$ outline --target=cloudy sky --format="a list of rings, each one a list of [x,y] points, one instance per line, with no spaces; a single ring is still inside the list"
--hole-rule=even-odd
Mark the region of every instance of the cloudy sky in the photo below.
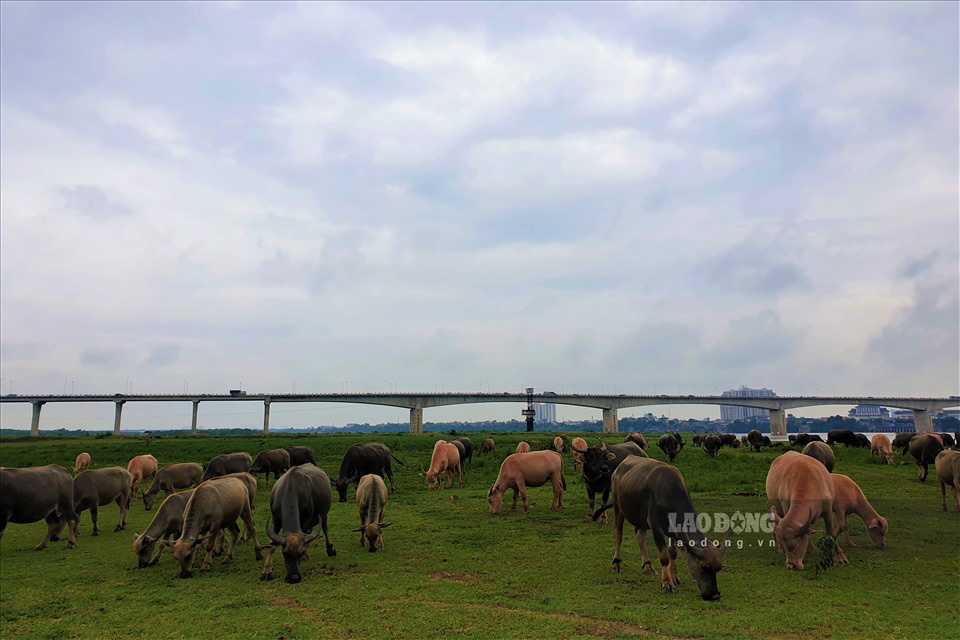
[[[780,393],[951,394],[958,391],[958,237],[958,42],[958,4],[330,4],[90,4],[2,3],[0,249],[0,339],[3,393],[118,392],[221,392],[241,385],[252,392],[406,390],[516,390],[712,393],[743,384],[769,387]],[[274,427],[406,419],[406,412],[362,406],[273,407]],[[43,426],[112,427],[112,405],[46,406]],[[124,424],[156,428],[189,425],[189,405],[127,405]],[[202,426],[258,426],[258,405],[201,406]],[[520,417],[515,404],[428,411],[425,420]],[[3,426],[29,425],[29,406],[3,406]],[[560,418],[594,415],[561,408]]]

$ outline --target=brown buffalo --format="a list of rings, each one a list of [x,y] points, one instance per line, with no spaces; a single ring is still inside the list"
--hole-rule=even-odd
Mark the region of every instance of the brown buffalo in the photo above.
[[[943,510],[947,511],[946,497],[946,486],[952,487],[953,496],[956,510],[960,512],[960,452],[951,450],[944,450],[938,454],[935,460],[935,468],[940,486]]]
[[[199,463],[188,462],[168,465],[159,470],[149,488],[144,494],[144,505],[146,512],[151,510],[160,491],[164,492],[168,496],[178,489],[182,489],[198,485],[201,481],[203,469]]]
[[[279,449],[266,450],[262,451],[257,455],[249,469],[249,473],[256,475],[260,473],[265,473],[265,481],[269,486],[269,477],[273,472],[275,481],[290,468],[291,464],[290,454],[286,449],[278,448]]]
[[[875,434],[871,439],[871,456],[885,457],[885,458],[889,464],[893,464],[894,455],[889,437],[883,434]]]
[[[558,454],[562,454],[564,451],[564,441],[562,437],[558,436],[553,440],[554,449]]]
[[[308,463],[316,465],[316,461],[314,452],[310,446],[294,446],[292,447],[282,447],[287,451],[290,456],[290,466],[297,466]]]
[[[133,550],[138,559],[138,567],[143,568],[156,565],[165,548],[163,544],[157,545],[158,541],[166,540],[179,537],[182,529],[184,509],[194,490],[190,490],[175,494],[168,495],[159,508],[148,528],[141,534],[134,534]]]
[[[858,546],[850,539],[846,518],[848,514],[855,513],[862,519],[867,528],[868,533],[877,549],[884,549],[885,536],[888,531],[888,524],[886,519],[879,515],[866,498],[858,485],[850,477],[839,474],[831,474],[834,491],[834,497],[833,510],[836,517],[839,530],[844,533],[846,543],[853,547]]]
[[[148,477],[154,479],[158,470],[158,462],[154,456],[148,454],[136,456],[128,462],[127,470],[131,477],[131,502],[135,502],[142,487],[146,485],[146,481]]]
[[[563,505],[563,492],[566,488],[563,472],[563,460],[555,451],[538,451],[530,453],[517,453],[509,455],[501,465],[498,477],[488,493],[488,500],[491,514],[499,514],[505,492],[510,488],[514,491],[511,511],[516,510],[518,495],[522,495],[525,515],[530,512],[526,487],[539,487],[551,481],[553,489],[553,500],[550,511],[561,509]]]
[[[253,463],[252,456],[246,452],[238,452],[216,456],[210,460],[206,468],[202,477],[202,481],[206,481],[212,478],[218,477],[233,473],[244,472],[248,472]]]
[[[484,454],[493,453],[495,450],[495,442],[493,438],[485,438],[481,443],[479,451],[480,454]]]
[[[73,470],[74,475],[79,474],[79,473],[88,469],[91,463],[91,458],[90,454],[86,452],[81,452],[77,457],[75,462],[75,466]]]
[[[425,476],[428,483],[428,489],[444,488],[444,475],[452,487],[454,473],[458,476],[458,486],[463,486],[460,453],[457,447],[450,443],[439,439],[435,444],[429,468],[426,472],[421,471],[420,475]]]
[[[383,548],[383,530],[392,523],[384,523],[385,508],[388,500],[386,486],[382,478],[374,474],[369,474],[362,477],[357,487],[355,496],[359,511],[361,527],[352,531],[361,533],[359,543],[362,548],[366,542],[369,546],[369,551],[374,552]]]
[[[530,444],[522,440],[517,446],[516,453],[529,453],[531,449]]]
[[[34,550],[41,551],[52,541],[57,541],[65,523],[69,523],[69,535],[66,549],[75,548],[78,531],[79,517],[74,507],[74,496],[73,479],[67,470],[57,464],[21,469],[0,466],[0,539],[8,523],[25,524],[46,520],[48,527],[46,535]]]
[[[85,471],[74,477],[74,508],[78,516],[85,510],[90,509],[94,537],[100,534],[98,508],[114,502],[120,507],[120,518],[114,530],[119,531],[125,528],[127,511],[129,506],[132,489],[131,473],[120,467],[109,467],[107,468]]]
[[[937,456],[943,449],[942,441],[936,434],[928,433],[923,433],[917,435],[910,440],[908,446],[908,451],[915,460],[918,468],[918,481],[925,482],[928,472],[928,464],[934,464]]]
[[[625,438],[624,442],[633,442],[639,446],[643,449],[645,449],[647,444],[645,438],[642,433],[635,432],[630,434]],[[697,439],[700,436],[694,436],[694,444],[698,444]]]

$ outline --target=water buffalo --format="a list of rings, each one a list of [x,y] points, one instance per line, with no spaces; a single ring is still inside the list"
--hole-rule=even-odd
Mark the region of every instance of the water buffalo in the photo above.
[[[821,463],[825,467],[828,472],[832,472],[835,465],[835,456],[831,447],[823,442],[813,441],[808,443],[802,450],[802,454],[813,458]]]
[[[892,445],[892,449],[901,449],[902,455],[906,455],[908,450],[908,446],[911,440],[916,435],[916,432],[903,432],[897,434],[894,438]]]
[[[759,430],[754,429],[749,432],[746,436],[747,441],[752,448],[758,453],[763,446],[763,436]]]
[[[519,495],[523,497],[524,514],[530,513],[526,487],[539,487],[551,482],[553,490],[553,499],[550,511],[562,509],[563,503],[563,491],[567,488],[563,472],[563,462],[561,456],[555,452],[543,450],[524,454],[511,454],[502,462],[497,479],[489,491],[487,496],[491,514],[496,516],[500,511],[504,495],[508,489],[513,489],[513,503],[510,511],[516,510]]]
[[[836,430],[832,430],[828,432],[827,445],[842,444],[847,447],[857,447],[858,445],[856,435],[852,430],[844,429],[840,429]]]
[[[646,547],[646,531],[652,530],[661,566],[661,592],[675,593],[679,586],[676,564],[677,546],[683,548],[687,555],[687,564],[698,586],[702,599],[709,601],[717,600],[720,596],[717,584],[717,574],[721,569],[726,548],[710,544],[697,524],[697,515],[682,475],[674,466],[653,459],[630,457],[612,475],[612,506],[614,510],[614,531],[615,551],[613,559],[613,572],[622,573],[621,547],[624,522],[629,522],[636,530],[645,572],[654,573]],[[609,506],[604,506],[594,515],[596,516]]]
[[[466,454],[466,448],[464,444],[458,440],[454,440],[449,443],[457,448],[460,463],[461,473],[465,476],[465,467],[464,469]]]
[[[822,438],[817,434],[804,433],[800,433],[796,437],[794,444],[799,447],[804,447],[810,442],[815,441],[819,442],[823,442]]]
[[[885,536],[888,531],[888,524],[886,519],[879,515],[866,498],[858,485],[848,476],[832,473],[830,477],[833,484],[834,493],[833,510],[837,520],[838,530],[844,533],[846,543],[852,547],[858,546],[850,539],[846,518],[848,514],[854,513],[860,516],[867,528],[868,533],[876,548],[883,549],[885,544]]]
[[[316,461],[314,452],[310,446],[293,446],[291,447],[282,447],[287,451],[290,456],[290,466],[297,466],[308,463],[316,465]]]
[[[557,453],[562,455],[564,451],[564,441],[562,437],[558,436],[553,439],[553,445],[554,449]]]
[[[269,486],[269,477],[273,472],[275,481],[291,467],[290,453],[285,449],[279,448],[277,449],[260,451],[249,468],[249,472],[255,476],[261,472],[265,474],[265,481]]]
[[[861,433],[855,433],[856,444],[857,448],[865,448],[869,449],[871,446],[870,438],[869,440],[866,435]]]
[[[908,447],[909,452],[915,459],[918,469],[918,481],[925,482],[928,472],[928,465],[935,463],[936,456],[944,449],[941,441],[932,434],[928,433],[918,435],[910,440]]]
[[[764,435],[763,437],[762,435],[762,443],[763,447],[768,448],[769,448],[773,446],[772,442],[769,436]]]
[[[894,455],[890,439],[885,434],[875,434],[871,440],[871,456],[885,457],[888,464],[893,464]]]
[[[172,494],[176,489],[182,489],[197,485],[201,482],[203,471],[201,464],[189,462],[190,463],[178,463],[165,466],[156,474],[150,487],[144,495],[144,505],[146,512],[151,510],[160,491],[168,495]]]
[[[703,447],[709,457],[714,458],[722,447],[722,442],[719,436],[711,434],[706,436],[704,439]]]
[[[308,557],[308,545],[322,533],[325,538],[327,556],[335,556],[336,552],[328,534],[328,515],[332,502],[331,482],[326,473],[311,463],[293,467],[276,481],[272,489],[270,499],[271,514],[267,521],[266,533],[271,543],[268,549],[261,579],[268,580],[273,579],[273,555],[277,547],[281,548],[286,570],[286,583],[296,583],[301,581],[300,562]],[[310,532],[319,525],[319,531]]]
[[[674,432],[672,435],[677,441],[680,448],[681,449],[685,446],[685,442],[682,436],[679,432]]]
[[[584,439],[580,437],[575,437],[571,442],[571,454],[574,465],[574,469],[580,471],[583,467],[583,454],[577,452],[587,449],[588,445]]]
[[[633,442],[638,445],[641,449],[645,449],[647,445],[645,438],[642,433],[635,432],[629,434],[624,440],[624,442]],[[695,445],[697,436],[694,436]]]
[[[658,446],[667,458],[670,463],[680,453],[680,445],[673,435],[668,433],[661,436],[658,441]]]
[[[528,442],[522,441],[517,444],[516,453],[526,453],[530,452],[531,448]]]
[[[109,467],[104,469],[89,470],[77,475],[73,482],[74,508],[78,516],[85,510],[90,510],[93,527],[92,535],[97,536],[100,532],[98,513],[98,507],[114,502],[120,507],[120,518],[114,530],[119,531],[126,527],[126,516],[130,501],[132,481],[130,473],[121,467]]]
[[[721,434],[717,434],[723,446],[728,446],[732,448],[739,448],[740,442],[734,434],[726,433]]]
[[[143,568],[156,565],[165,548],[162,542],[158,547],[157,542],[162,540],[179,537],[182,529],[184,509],[194,490],[190,490],[175,494],[168,495],[161,505],[149,526],[142,534],[134,534],[133,550],[138,559],[138,567]]]
[[[705,436],[701,434],[697,434],[692,436],[692,441],[693,445],[699,447],[703,445],[703,441]]]
[[[468,437],[457,437],[454,442],[460,442],[464,448],[464,452],[461,458],[462,463],[470,462],[472,465],[472,458],[475,448],[473,441]]]
[[[481,443],[479,451],[480,454],[487,454],[495,452],[495,442],[493,438],[485,438]]]
[[[383,548],[383,530],[392,523],[384,523],[385,508],[388,500],[386,488],[382,478],[373,474],[368,474],[362,478],[357,487],[355,496],[359,511],[361,527],[352,531],[361,533],[359,543],[362,548],[366,541],[369,545],[369,551],[373,552]]]
[[[940,486],[943,510],[947,512],[946,495],[946,486],[952,487],[953,496],[956,509],[960,513],[960,452],[949,450],[944,450],[938,454],[935,460],[935,468]]]
[[[81,452],[77,457],[75,462],[75,466],[73,470],[74,475],[78,474],[83,471],[87,470],[89,467],[91,462],[91,458],[90,454],[86,452]]]
[[[188,500],[183,513],[184,524],[179,538],[174,542],[163,540],[163,545],[172,547],[174,557],[180,566],[180,578],[189,578],[194,574],[192,569],[196,547],[206,540],[206,554],[201,570],[209,570],[212,566],[214,548],[221,529],[226,529],[232,536],[223,563],[232,561],[239,532],[237,520],[241,518],[253,537],[256,561],[262,560],[262,554],[252,517],[248,485],[236,476],[225,476],[211,479],[198,486]]]
[[[951,434],[947,433],[939,433],[943,442],[944,447],[954,447],[956,443],[955,439]]]
[[[50,541],[57,541],[65,523],[69,523],[67,549],[75,548],[78,531],[79,517],[74,507],[74,497],[73,478],[67,470],[57,465],[18,469],[0,466],[0,538],[8,523],[25,524],[46,520],[48,527],[47,533],[34,550],[44,550]]]
[[[642,457],[647,457],[646,452],[634,442],[627,442],[611,445],[607,445],[602,443],[577,452],[584,456],[582,475],[589,502],[589,508],[588,519],[592,520],[592,516],[595,509],[595,494],[600,493],[602,499],[601,504],[606,504],[610,493],[612,473],[623,460],[630,455]],[[601,521],[606,522],[605,515]],[[666,434],[672,439],[672,435]]]
[[[154,456],[148,454],[136,456],[128,462],[127,470],[131,477],[131,503],[137,500],[138,494],[146,484],[147,478],[155,479],[158,469],[158,462]]]
[[[439,484],[439,489],[443,489],[445,475],[451,486],[455,472],[459,479],[459,486],[462,486],[462,471],[460,455],[460,450],[453,444],[439,439],[435,444],[429,468],[426,472],[422,471],[419,473],[426,478],[429,490],[434,490]]]
[[[766,478],[766,491],[771,521],[774,525],[774,536],[778,549],[785,554],[787,569],[803,570],[803,558],[813,547],[810,531],[813,522],[822,517],[826,526],[826,532],[833,538],[837,564],[846,564],[847,560],[836,540],[839,532],[833,518],[834,490],[830,475],[823,464],[809,456],[789,450],[772,462]]]
[[[346,502],[348,489],[351,484],[357,483],[362,476],[372,473],[388,478],[391,491],[395,491],[392,471],[391,458],[403,467],[403,462],[394,456],[385,444],[377,442],[351,445],[345,453],[340,466],[338,478],[335,483],[335,487],[338,493],[340,502]]]
[[[218,477],[233,473],[242,472],[248,472],[253,463],[251,454],[244,452],[238,452],[236,453],[224,454],[211,459],[207,466],[202,477],[202,481],[206,481],[212,478]]]

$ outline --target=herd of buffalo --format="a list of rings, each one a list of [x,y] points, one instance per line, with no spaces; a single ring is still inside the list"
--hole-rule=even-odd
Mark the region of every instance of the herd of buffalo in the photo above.
[[[351,484],[359,513],[359,544],[374,552],[382,548],[388,492],[394,490],[392,463],[403,464],[384,443],[372,442],[348,447],[335,480],[317,466],[313,449],[303,446],[266,450],[255,456],[242,452],[216,456],[204,467],[194,461],[160,466],[152,455],[135,456],[126,467],[91,468],[91,455],[80,453],[72,474],[59,465],[24,468],[0,468],[0,537],[8,524],[47,521],[47,531],[37,550],[57,540],[68,524],[67,548],[75,548],[81,512],[90,510],[94,536],[100,534],[98,508],[116,502],[121,512],[115,531],[125,529],[128,507],[142,494],[144,508],[151,512],[161,491],[165,496],[147,530],[134,536],[133,550],[140,568],[156,565],[165,549],[170,546],[183,578],[191,577],[196,548],[204,546],[203,570],[209,570],[215,557],[222,555],[224,564],[233,558],[237,544],[251,539],[257,561],[264,560],[261,579],[273,579],[273,552],[282,551],[287,583],[301,581],[300,562],[308,557],[309,545],[323,534],[327,556],[337,555],[328,533],[328,517],[335,489],[340,502],[346,502]],[[662,592],[671,593],[678,589],[677,548],[682,548],[703,600],[718,600],[717,573],[721,569],[726,545],[709,541],[696,522],[696,513],[682,474],[671,463],[686,445],[680,433],[664,434],[656,441],[668,463],[648,458],[644,435],[632,432],[622,443],[589,445],[581,438],[555,437],[551,449],[535,451],[524,441],[502,461],[497,479],[487,493],[490,514],[499,514],[506,491],[513,490],[512,511],[522,497],[524,514],[529,511],[527,488],[552,485],[551,511],[561,509],[566,485],[562,455],[568,451],[587,491],[590,521],[607,522],[606,510],[613,509],[615,550],[612,570],[622,572],[621,541],[625,521],[635,529],[646,573],[655,573],[644,541],[649,530],[659,553]],[[826,442],[817,434],[802,433],[788,438],[801,452],[790,450],[772,460],[765,483],[774,539],[789,569],[802,569],[805,555],[813,551],[811,526],[821,517],[833,542],[838,564],[848,562],[837,539],[844,532],[846,545],[854,546],[845,525],[848,514],[860,515],[875,546],[882,549],[889,523],[874,510],[855,481],[834,472],[834,446],[863,447],[892,465],[895,449],[915,458],[921,483],[927,478],[929,464],[935,464],[943,510],[947,510],[946,487],[952,487],[955,508],[960,512],[960,451],[954,450],[960,434],[898,434],[893,441],[881,433],[868,438],[845,429],[828,433]],[[472,461],[476,445],[467,437],[435,442],[428,469],[420,471],[430,490],[463,484],[464,466]],[[694,435],[691,441],[715,458],[723,447],[760,449],[784,446],[755,430],[739,438],[731,434]],[[261,545],[252,516],[260,472],[269,485],[271,473],[275,480],[270,493],[265,545]],[[495,442],[487,437],[476,448],[477,456],[495,453]],[[678,514],[693,526],[675,527]]]

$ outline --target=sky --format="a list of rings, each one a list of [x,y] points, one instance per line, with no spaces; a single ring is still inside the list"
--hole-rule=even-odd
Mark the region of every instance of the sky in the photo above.
[[[238,386],[253,392],[520,390],[703,394],[746,385],[788,394],[951,395],[960,390],[960,172],[958,3],[321,4],[4,2],[0,7],[0,384],[1,393],[221,393]],[[404,410],[344,405],[273,406],[272,427],[407,420]],[[110,428],[113,406],[46,405],[42,427]],[[158,429],[189,426],[191,405],[126,405],[124,426]],[[520,406],[505,404],[429,409],[424,420],[519,419]],[[201,427],[259,426],[261,406],[200,406]],[[4,427],[29,426],[29,405],[2,406]],[[560,408],[559,419],[599,418],[599,411]],[[719,416],[717,407],[672,409],[672,415]]]

